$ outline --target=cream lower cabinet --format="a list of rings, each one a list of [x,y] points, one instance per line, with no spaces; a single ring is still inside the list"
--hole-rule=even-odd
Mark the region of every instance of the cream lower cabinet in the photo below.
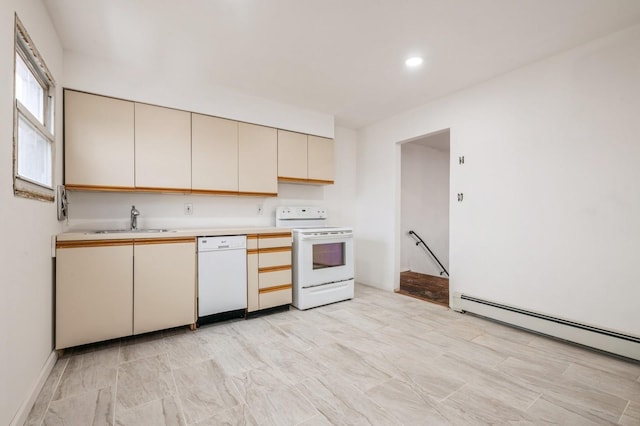
[[[136,240],[134,247],[134,281],[133,334],[139,334],[189,324],[194,324],[196,320],[196,247],[195,238],[159,239]]]
[[[195,238],[176,238],[85,241],[63,241],[56,244],[56,350],[64,348],[184,325],[196,323],[196,245]]]
[[[58,243],[56,254],[56,337],[55,348],[59,349],[132,335],[133,305],[133,240],[105,241]]]
[[[291,245],[292,241],[290,233],[279,233],[277,234],[263,234],[257,235],[257,249],[248,248],[248,312],[284,305],[290,304],[292,300],[292,294]],[[252,240],[254,236],[248,236],[248,241]],[[248,247],[252,247],[252,243],[248,242]]]

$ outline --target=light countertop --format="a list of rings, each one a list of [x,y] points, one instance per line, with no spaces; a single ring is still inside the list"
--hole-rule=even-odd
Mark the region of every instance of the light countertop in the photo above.
[[[233,235],[265,234],[288,233],[292,230],[287,228],[269,227],[220,227],[216,228],[173,229],[162,232],[119,232],[97,233],[94,231],[76,231],[61,233],[56,236],[57,241],[79,241],[100,240],[123,239],[175,238],[182,237],[216,236]]]

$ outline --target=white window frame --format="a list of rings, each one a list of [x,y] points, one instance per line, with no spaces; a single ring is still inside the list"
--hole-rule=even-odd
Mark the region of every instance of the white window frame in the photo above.
[[[14,195],[27,198],[52,202],[54,201],[55,157],[54,115],[55,105],[54,97],[55,91],[55,82],[45,63],[16,13],[15,17],[14,70],[13,79],[14,91],[14,122],[13,145],[13,181]],[[50,185],[42,182],[38,182],[20,175],[18,169],[19,148],[18,133],[20,118],[24,119],[32,128],[50,144],[51,155],[48,169],[51,174],[50,179]],[[17,56],[18,54],[43,88],[43,122],[34,116],[17,98],[16,88]]]

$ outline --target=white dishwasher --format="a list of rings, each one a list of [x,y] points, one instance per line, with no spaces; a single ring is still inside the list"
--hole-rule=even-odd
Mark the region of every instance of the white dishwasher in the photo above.
[[[247,305],[247,278],[246,255],[246,236],[228,236],[202,237],[198,238],[198,324],[231,318],[245,316]]]

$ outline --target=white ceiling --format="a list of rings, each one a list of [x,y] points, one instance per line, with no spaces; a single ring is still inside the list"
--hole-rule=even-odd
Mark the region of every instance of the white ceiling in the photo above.
[[[148,67],[149,72],[182,60],[185,78],[201,75],[203,85],[224,86],[238,92],[333,115],[340,126],[358,128],[436,98],[620,29],[640,23],[640,0],[187,0],[44,0],[65,50],[120,63]],[[423,55],[426,63],[417,70],[405,70],[404,59],[413,54]]]

